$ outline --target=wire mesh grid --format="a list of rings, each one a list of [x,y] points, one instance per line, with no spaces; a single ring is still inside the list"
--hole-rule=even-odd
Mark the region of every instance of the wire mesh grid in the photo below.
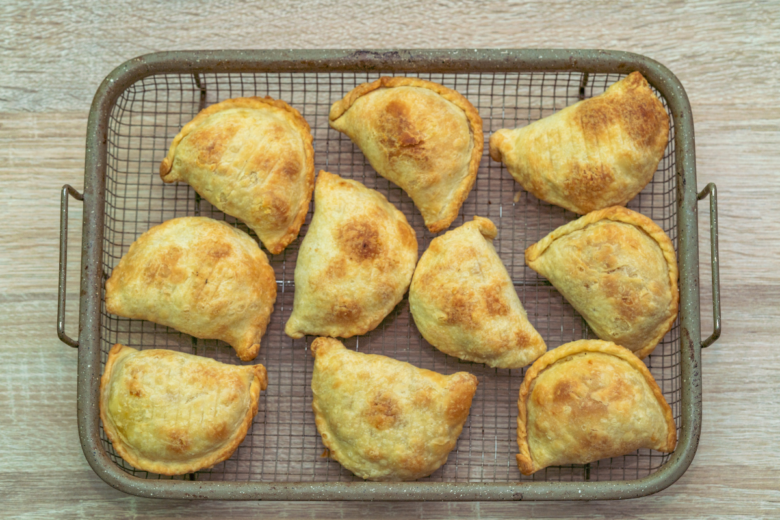
[[[355,73],[156,74],[137,82],[124,91],[111,111],[108,134],[103,262],[104,281],[138,236],[151,227],[175,217],[198,215],[224,220],[255,236],[244,224],[214,208],[185,183],[164,185],[157,172],[173,137],[202,107],[233,97],[266,95],[286,101],[299,110],[313,130],[316,168],[357,180],[382,193],[404,213],[417,234],[421,255],[433,237],[410,199],[401,189],[378,175],[347,137],[328,127],[328,108],[358,84],[377,79],[382,73]],[[553,287],[524,264],[524,250],[557,227],[579,216],[541,201],[521,190],[503,166],[487,157],[487,140],[493,131],[526,125],[585,98],[599,94],[623,76],[619,74],[529,73],[412,74],[459,91],[477,108],[484,122],[485,148],[476,183],[450,230],[479,215],[495,221],[500,233],[493,243],[508,271],[530,319],[551,349],[577,339],[596,338],[582,318]],[[413,324],[406,297],[375,330],[344,342],[346,346],[362,352],[385,355],[445,374],[466,370],[477,376],[480,382],[466,425],[446,464],[423,481],[472,482],[627,480],[648,476],[660,467],[670,455],[648,450],[589,464],[547,468],[527,477],[520,475],[515,463],[517,398],[525,370],[494,369],[447,356],[426,343]],[[292,309],[294,289],[293,276],[299,246],[307,231],[313,210],[313,204],[298,237],[281,255],[268,255],[277,277],[278,293],[275,309],[256,362],[267,366],[269,383],[248,436],[230,459],[207,470],[181,477],[193,480],[319,482],[360,480],[323,454],[325,450],[314,424],[310,383],[314,363],[308,348],[313,338],[293,340],[282,332]],[[115,342],[138,348],[164,348],[210,357],[226,363],[241,364],[227,343],[199,340],[160,325],[108,315],[103,302],[101,321],[101,363]],[[653,181],[627,206],[655,220],[677,245],[677,194],[674,151],[674,123],[671,117],[670,139]],[[678,322],[646,361],[671,407],[679,433],[681,422],[681,386]],[[101,428],[101,441],[112,459],[126,472],[142,478],[168,478],[134,469],[117,455]]]

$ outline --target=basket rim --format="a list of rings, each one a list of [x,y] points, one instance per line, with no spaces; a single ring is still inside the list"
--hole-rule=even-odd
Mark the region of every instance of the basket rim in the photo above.
[[[690,465],[697,449],[701,428],[701,345],[699,312],[697,198],[693,122],[690,104],[682,84],[667,67],[647,57],[623,51],[553,49],[349,50],[307,50],[243,50],[158,52],[130,59],[113,70],[97,89],[89,114],[86,145],[81,292],[79,326],[78,419],[79,437],[87,461],[101,479],[121,491],[138,496],[154,498],[240,500],[436,500],[459,501],[590,500],[635,498],[659,492],[677,481]],[[674,121],[678,215],[678,260],[680,268],[681,432],[676,451],[658,470],[644,478],[624,481],[558,482],[547,481],[479,483],[419,482],[379,483],[367,482],[214,482],[174,480],[149,480],[129,475],[111,460],[101,444],[99,433],[98,390],[100,378],[100,336],[103,238],[108,121],[111,110],[122,92],[144,77],[166,73],[320,72],[352,72],[356,71],[464,73],[501,72],[546,72],[629,73],[637,70],[665,97]]]

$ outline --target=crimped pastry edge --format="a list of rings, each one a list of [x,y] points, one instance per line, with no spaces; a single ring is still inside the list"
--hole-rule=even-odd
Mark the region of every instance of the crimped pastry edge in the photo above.
[[[518,401],[517,436],[519,452],[516,456],[518,467],[523,475],[529,475],[543,468],[535,463],[531,455],[527,435],[527,414],[526,403],[532,385],[538,375],[555,363],[566,358],[580,353],[593,352],[611,355],[623,360],[641,373],[652,390],[654,395],[661,406],[667,426],[667,436],[666,443],[658,450],[669,454],[674,450],[677,440],[677,432],[671,408],[665,399],[657,383],[644,363],[634,354],[629,350],[612,342],[600,340],[580,340],[568,343],[549,351],[534,362],[527,372],[520,388]]]
[[[672,327],[677,317],[679,308],[678,269],[674,247],[671,241],[662,229],[649,218],[639,213],[621,206],[614,206],[594,211],[556,229],[538,242],[525,250],[525,260],[527,265],[535,270],[532,264],[547,250],[554,241],[564,236],[583,229],[602,220],[609,220],[629,224],[639,228],[656,242],[661,250],[667,264],[670,286],[672,305],[670,316],[663,326],[659,328],[658,334],[647,341],[646,345],[634,353],[638,358],[643,359],[649,355]]]
[[[472,135],[473,145],[466,182],[461,183],[452,195],[452,200],[443,216],[431,223],[425,222],[426,226],[433,234],[448,228],[458,215],[462,206],[473,187],[479,167],[484,145],[483,125],[481,117],[475,107],[462,94],[437,83],[410,77],[382,77],[370,83],[364,83],[356,87],[343,98],[332,105],[328,118],[331,123],[341,117],[355,102],[358,98],[380,88],[389,88],[406,86],[423,88],[433,91],[463,110],[467,118]]]
[[[300,133],[304,144],[306,180],[306,203],[302,204],[287,231],[282,237],[275,241],[264,245],[273,254],[279,254],[297,237],[308,212],[314,187],[314,163],[313,140],[309,124],[298,111],[283,100],[279,100],[267,97],[249,97],[229,99],[202,109],[191,121],[186,124],[174,138],[171,144],[167,155],[160,164],[160,177],[166,183],[171,183],[179,180],[170,176],[177,147],[182,140],[205,120],[212,115],[222,111],[237,108],[263,109],[270,106],[288,112]]]
[[[219,225],[248,240],[256,246],[258,245],[247,233],[240,229],[232,226],[226,222],[202,216],[186,216],[170,219],[150,228],[141,234],[131,245],[129,250],[120,260],[105,283],[105,296],[106,310],[112,314],[133,319],[142,319],[170,327],[167,323],[162,323],[151,319],[147,316],[142,318],[126,312],[120,307],[112,305],[112,297],[115,290],[114,286],[118,283],[114,276],[123,267],[127,257],[142,240],[160,232],[163,228],[177,225],[184,220],[199,221]],[[261,346],[260,342],[247,344],[241,340],[234,343],[229,343],[236,353],[237,357],[243,361],[250,361],[256,358]],[[262,339],[266,332],[275,307],[277,292],[276,283],[268,284],[273,290],[273,298],[267,318],[262,326],[260,337]],[[275,280],[275,276],[267,256],[261,248],[257,247],[264,261],[266,267],[270,270],[271,280]],[[215,337],[195,336],[186,332],[179,331],[202,339],[222,339]]]
[[[447,463],[451,450],[446,454],[440,464],[427,473],[419,475],[412,479],[406,480],[378,478],[374,478],[368,473],[363,472],[358,473],[354,470],[343,465],[337,456],[340,449],[335,440],[327,418],[319,406],[318,400],[315,394],[312,404],[312,408],[315,416],[315,424],[318,432],[327,451],[327,456],[333,460],[339,462],[346,469],[361,478],[372,481],[409,481],[427,477]],[[315,363],[323,348],[334,347],[338,350],[349,350],[338,340],[330,337],[322,336],[315,339],[310,346],[311,355],[315,358]],[[479,384],[477,377],[467,372],[457,372],[444,377],[451,378],[459,374],[473,381],[475,392]],[[426,369],[420,368],[410,363],[388,358],[399,363],[413,366],[424,373],[442,374]],[[460,437],[465,421],[460,426],[455,437],[455,444]],[[388,357],[375,354],[362,354],[367,356],[382,357]],[[314,390],[312,378],[312,391]]]
[[[267,390],[267,370],[261,364],[243,367],[254,373],[254,377],[250,387],[250,406],[243,422],[234,433],[231,440],[218,451],[191,463],[166,463],[151,461],[137,456],[127,447],[114,427],[107,410],[108,389],[115,365],[124,357],[141,351],[116,343],[109,352],[100,385],[99,406],[100,417],[105,433],[117,453],[128,463],[138,469],[168,476],[187,474],[211,467],[229,458],[243,441],[253,421],[258,409],[260,391]]]

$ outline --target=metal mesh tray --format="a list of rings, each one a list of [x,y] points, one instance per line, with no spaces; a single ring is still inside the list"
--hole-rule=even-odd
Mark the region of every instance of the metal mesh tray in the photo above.
[[[692,138],[689,108],[681,87],[667,70],[650,60],[625,53],[558,51],[271,52],[253,51],[241,53],[161,53],[128,62],[109,76],[97,94],[90,118],[87,155],[80,348],[79,426],[86,457],[101,477],[124,491],[147,496],[222,498],[329,499],[446,499],[613,498],[643,495],[669,485],[688,467],[697,443],[700,409],[698,288],[685,283],[698,272]],[[404,191],[376,174],[349,138],[328,127],[328,108],[356,86],[384,75],[410,75],[440,83],[465,95],[482,115],[486,141],[494,130],[525,125],[578,101],[598,94],[633,70],[643,71],[670,114],[670,139],[653,181],[627,206],[648,216],[665,230],[677,247],[681,271],[682,312],[678,321],[646,362],[672,408],[680,442],[674,455],[647,450],[590,464],[547,468],[525,478],[515,466],[517,397],[525,370],[494,369],[447,356],[426,343],[414,326],[406,297],[373,332],[344,341],[350,349],[388,356],[446,374],[467,370],[481,381],[467,423],[447,463],[430,476],[414,483],[366,483],[327,457],[313,421],[310,384],[313,362],[308,348],[312,338],[293,340],[282,332],[293,307],[293,274],[299,246],[311,220],[312,207],[298,238],[281,255],[268,255],[277,277],[278,297],[257,361],[268,368],[269,385],[247,437],[230,459],[208,470],[172,479],[134,469],[117,455],[98,421],[97,384],[109,349],[116,342],[139,348],[165,348],[211,357],[226,363],[241,363],[226,343],[197,339],[151,322],[121,318],[105,312],[103,284],[133,241],[147,229],[177,216],[200,215],[227,221],[251,234],[246,226],[213,207],[186,184],[165,185],[156,173],[174,135],[204,107],[227,98],[257,95],[283,99],[299,110],[313,130],[316,167],[353,179],[381,192],[404,213],[417,233],[421,255],[435,235],[428,232],[418,211]],[[500,232],[494,243],[532,322],[551,348],[578,339],[595,337],[585,322],[548,282],[524,265],[523,250],[577,215],[543,202],[521,190],[501,164],[488,159],[487,142],[475,185],[451,229],[478,215],[493,219]]]

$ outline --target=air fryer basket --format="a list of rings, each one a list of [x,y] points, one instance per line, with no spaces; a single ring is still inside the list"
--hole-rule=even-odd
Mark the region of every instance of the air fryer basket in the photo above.
[[[701,416],[697,201],[691,113],[685,92],[671,72],[652,60],[628,53],[595,51],[456,50],[448,51],[242,51],[157,53],[131,60],[112,72],[97,92],[89,120],[85,177],[80,330],[79,341],[66,337],[62,317],[57,326],[62,339],[79,348],[79,429],[84,452],[95,471],[112,486],[137,495],[178,498],[325,500],[542,500],[628,498],[652,493],[673,483],[689,466],[697,446]],[[548,468],[525,478],[515,464],[517,397],[524,370],[495,369],[446,356],[424,341],[413,324],[405,298],[374,332],[344,342],[351,349],[388,356],[445,374],[463,370],[476,374],[480,382],[467,424],[447,463],[429,477],[410,483],[366,483],[321,454],[325,451],[312,419],[310,382],[313,364],[308,347],[313,338],[293,340],[282,332],[291,312],[294,290],[293,274],[299,245],[307,230],[312,210],[297,239],[281,255],[268,255],[277,276],[278,300],[257,361],[267,366],[269,383],[250,433],[230,459],[207,470],[173,479],[134,469],[117,455],[100,426],[97,401],[99,380],[108,351],[115,342],[139,348],[165,348],[211,357],[226,363],[241,363],[223,342],[200,340],[150,322],[125,319],[105,312],[103,284],[132,242],[149,228],[171,218],[197,214],[227,221],[252,234],[243,224],[217,210],[184,183],[165,185],[156,172],[174,135],[205,106],[234,97],[267,95],[286,101],[299,110],[313,128],[316,168],[358,180],[383,194],[404,213],[416,231],[422,254],[434,235],[427,231],[418,210],[400,188],[376,174],[350,139],[328,127],[329,106],[359,84],[386,75],[411,75],[440,83],[467,96],[483,118],[486,144],[476,184],[451,229],[478,215],[492,219],[500,230],[495,244],[532,322],[551,348],[578,339],[595,337],[585,322],[548,282],[524,265],[524,249],[577,215],[542,202],[520,189],[502,165],[487,157],[487,140],[494,130],[522,126],[595,94],[636,69],[644,74],[671,115],[670,141],[653,181],[627,206],[650,217],[665,230],[676,246],[680,268],[681,310],[678,321],[646,362],[671,406],[680,441],[673,455],[646,450],[590,464]],[[710,185],[700,196],[710,195],[714,240],[717,232],[714,185]],[[63,191],[63,227],[67,226],[67,195],[81,196],[68,186]],[[713,240],[713,290],[717,292],[717,241]],[[61,267],[60,306],[64,310],[64,271]],[[719,320],[708,344],[718,338]],[[63,234],[61,261],[67,252]]]

